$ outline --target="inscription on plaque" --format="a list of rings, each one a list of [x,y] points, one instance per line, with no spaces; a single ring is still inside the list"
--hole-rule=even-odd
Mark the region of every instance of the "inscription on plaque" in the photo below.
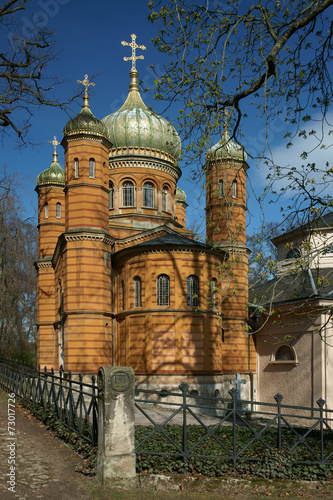
[[[130,388],[131,384],[131,378],[128,373],[120,371],[118,371],[118,372],[111,375],[109,379],[109,381],[111,388],[115,391],[120,392],[124,392]]]

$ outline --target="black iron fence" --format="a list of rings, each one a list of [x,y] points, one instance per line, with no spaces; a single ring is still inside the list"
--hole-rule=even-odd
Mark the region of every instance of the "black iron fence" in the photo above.
[[[317,464],[326,465],[333,464],[333,411],[325,410],[325,401],[321,399],[317,401],[318,406],[314,408],[286,405],[282,404],[283,396],[277,393],[272,403],[260,403],[251,401],[237,400],[237,389],[230,390],[231,399],[204,396],[189,392],[189,385],[183,382],[180,386],[181,393],[163,391],[159,392],[141,389],[137,389],[136,402],[137,411],[146,419],[146,426],[141,429],[140,435],[136,442],[136,452],[138,456],[153,455],[157,457],[168,456],[182,461],[185,469],[197,459],[203,460],[214,459],[222,461],[232,462],[233,466],[243,461],[257,462],[268,461],[282,454],[292,463],[312,465]],[[162,415],[152,416],[152,409],[157,406],[165,409],[165,419]]]
[[[61,370],[56,374],[52,368],[50,372],[45,369],[35,368],[23,363],[0,357],[0,387],[6,391],[15,393],[18,397],[32,403],[37,403],[43,406],[44,410],[51,409],[55,412],[59,420],[71,430],[77,433],[87,441],[95,445],[97,440],[98,404],[97,400],[98,394],[95,374],[91,378],[91,384],[84,383],[82,373],[73,379],[71,372],[66,374]]]
[[[180,392],[137,389],[135,398],[136,414],[136,452],[139,461],[144,457],[169,457],[171,461],[177,460],[182,462],[185,470],[190,470],[194,460],[210,460],[231,463],[234,467],[241,462],[259,462],[271,460],[275,453],[285,453],[294,464],[308,464],[333,465],[333,411],[326,409],[324,400],[318,400],[316,408],[283,405],[283,396],[277,394],[271,404],[240,400],[236,389],[230,390],[230,398],[209,397],[190,392],[188,384],[184,382],[179,386]],[[20,398],[42,405],[44,409],[51,409],[64,424],[92,444],[97,444],[98,404],[98,392],[95,376],[91,377],[91,384],[85,383],[81,374],[74,378],[71,374],[37,369],[8,359],[0,358],[0,387],[7,392],[13,392]]]

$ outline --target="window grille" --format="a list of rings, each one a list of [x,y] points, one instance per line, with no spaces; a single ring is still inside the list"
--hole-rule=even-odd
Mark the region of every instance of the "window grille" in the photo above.
[[[215,308],[216,304],[216,280],[214,277],[211,281],[211,308]]]
[[[289,250],[286,256],[286,258],[287,260],[292,259],[296,259],[301,257],[301,253],[299,249],[295,248],[290,250]]]
[[[79,178],[79,162],[78,158],[75,158],[74,161],[74,176],[75,178]]]
[[[162,274],[157,277],[157,305],[162,306],[166,306],[170,305],[170,280],[169,276],[165,274]]]
[[[167,192],[168,194],[167,188],[165,185],[162,190],[162,211],[166,212],[168,207],[167,206]]]
[[[219,180],[219,197],[223,197],[224,195],[224,191],[223,180]]]
[[[47,219],[49,216],[49,210],[48,203],[45,203],[45,218]]]
[[[197,276],[193,275],[191,275],[187,277],[187,305],[193,307],[197,307],[198,305],[199,280],[198,280]]]
[[[293,350],[290,346],[284,345],[278,348],[275,355],[275,360],[278,361],[291,361],[295,360],[295,354]]]
[[[112,183],[110,183],[109,188],[109,209],[113,209],[114,207],[114,188]]]
[[[123,184],[123,206],[125,207],[129,207],[134,206],[134,186],[132,182],[128,181]]]
[[[56,205],[56,218],[59,218],[60,220],[61,216],[61,204],[58,202]]]
[[[137,276],[135,277],[134,278],[134,307],[141,307],[141,278]]]
[[[143,203],[144,207],[151,208],[155,207],[154,206],[154,187],[152,183],[148,182],[145,182],[143,186]]]
[[[232,198],[237,198],[237,182],[235,179],[232,184]]]
[[[89,163],[89,178],[95,178],[95,160],[92,158],[90,158]]]

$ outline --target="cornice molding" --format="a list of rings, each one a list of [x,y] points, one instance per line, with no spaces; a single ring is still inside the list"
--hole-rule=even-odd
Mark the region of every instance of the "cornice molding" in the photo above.
[[[221,250],[228,253],[229,255],[234,253],[241,254],[245,254],[249,255],[251,252],[247,246],[242,243],[233,242],[229,243],[230,242],[226,242],[220,243],[216,242],[214,243],[210,243],[212,244],[212,248],[217,250]]]
[[[109,140],[107,138],[100,134],[91,132],[92,133],[86,132],[76,132],[72,134],[66,134],[66,136],[62,139],[61,144],[64,148],[66,150],[70,142],[75,142],[84,140],[88,140],[92,142],[96,142],[102,144],[109,149],[111,144]]]
[[[110,169],[115,168],[115,169],[130,168],[132,169],[141,168],[158,170],[168,174],[175,178],[176,181],[178,181],[182,174],[180,168],[171,164],[171,162],[167,162],[163,163],[157,160],[143,159],[135,159],[119,157],[114,158],[110,157],[110,161],[109,166]]]
[[[140,255],[147,255],[155,253],[155,254],[159,253],[161,254],[165,253],[172,254],[190,254],[205,255],[210,254],[222,261],[224,257],[218,250],[211,249],[193,248],[171,248],[168,246],[164,247],[153,248],[145,249],[135,249],[135,250],[130,247],[120,250],[113,256],[116,260],[120,259],[124,257],[131,258]],[[121,252],[121,255],[118,254]]]
[[[158,230],[154,229],[148,232],[140,233],[127,238],[125,239],[127,240],[116,240],[115,245],[117,246],[115,247],[120,247],[118,251],[128,247],[130,245],[132,246],[141,243],[145,241],[149,241],[153,238],[163,236],[170,233],[164,226],[163,228],[159,228]]]
[[[34,264],[35,268],[38,270],[38,268],[45,268],[52,267],[52,257],[48,257],[50,258],[41,259],[37,260]]]
[[[104,234],[96,234],[90,233],[86,232],[88,233],[84,233],[70,234],[64,233],[64,237],[66,241],[66,242],[71,241],[84,241],[82,240],[91,241],[97,241],[105,243],[110,245],[114,242],[114,238],[111,237]]]
[[[229,201],[227,200],[224,201],[218,202],[219,201],[212,202],[208,202],[206,208],[205,206],[205,211],[211,210],[211,209],[224,207],[226,206],[230,208],[230,210],[234,207],[239,207],[247,211],[247,207],[246,203],[243,203],[235,202],[232,200]]]
[[[64,190],[65,194],[67,192],[69,188],[71,189],[75,188],[86,187],[91,187],[101,189],[108,193],[109,193],[109,189],[105,186],[104,185],[99,183],[83,182],[73,182],[71,179],[70,181],[66,181],[66,184]]]
[[[141,307],[125,310],[120,311],[117,313],[115,313],[115,317],[117,320],[123,317],[131,316],[132,315],[137,316],[141,314],[144,315],[152,313],[168,313],[172,314],[176,313],[187,314],[187,315],[191,314],[194,316],[206,315],[215,316],[219,318],[224,317],[225,313],[217,310],[218,309],[204,309],[196,310],[196,308],[172,308],[169,306],[161,306],[158,308],[145,308]]]
[[[78,241],[90,241],[101,242],[111,246],[114,243],[115,239],[110,235],[100,231],[87,228],[77,228],[77,230],[70,230],[59,236],[52,260],[52,263],[55,268],[59,257],[67,243],[67,242]]]

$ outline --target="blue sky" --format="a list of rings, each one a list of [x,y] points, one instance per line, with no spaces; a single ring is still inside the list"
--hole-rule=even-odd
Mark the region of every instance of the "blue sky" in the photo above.
[[[49,65],[48,73],[65,80],[64,84],[55,88],[54,93],[60,98],[71,95],[77,87],[77,79],[82,80],[86,73],[90,76],[94,75],[95,88],[90,88],[90,105],[93,113],[100,119],[120,108],[127,96],[131,63],[123,61],[123,56],[131,56],[131,48],[120,45],[122,40],[130,42],[132,33],[137,34],[137,43],[146,46],[147,50],[137,54],[143,54],[145,59],[137,62],[139,77],[143,81],[145,86],[152,87],[155,78],[149,65],[154,64],[157,69],[169,60],[161,55],[150,41],[157,34],[157,26],[148,20],[148,0],[124,0],[119,2],[100,0],[33,0],[30,4],[29,10],[17,13],[17,19],[22,27],[22,32],[29,29],[31,16],[56,31],[57,47],[60,52],[58,58]],[[36,214],[37,196],[34,190],[38,174],[49,166],[52,161],[53,146],[48,143],[55,135],[61,141],[63,127],[69,118],[64,111],[53,108],[45,108],[35,111],[28,137],[35,147],[19,148],[13,136],[6,136],[1,145],[1,167],[5,166],[8,172],[16,172],[21,176],[24,187],[22,197],[29,216]],[[266,184],[266,166],[249,161],[249,212],[250,232],[260,225],[261,214],[252,191],[251,184],[258,195]],[[271,126],[270,135],[274,155],[282,163],[300,163],[299,154],[305,149],[302,140],[297,141],[292,151],[285,149],[282,138],[286,131],[286,127],[283,121],[277,119]],[[253,116],[253,110],[245,126],[243,144],[249,153],[257,154],[264,144],[265,132],[265,124]],[[178,185],[187,192],[189,207],[187,212],[189,222],[203,217],[203,199],[199,199],[201,191],[200,186],[189,183],[186,179],[189,173],[185,171]],[[155,112],[162,114],[165,104],[154,101],[150,95],[144,93],[143,98],[147,105],[152,105]],[[279,216],[279,206],[266,205],[265,211],[267,220],[277,220]],[[329,159],[328,151],[320,150],[315,157],[322,163]],[[64,167],[62,146],[58,146],[59,162]],[[77,105],[73,109],[73,116],[80,111],[81,106]]]

